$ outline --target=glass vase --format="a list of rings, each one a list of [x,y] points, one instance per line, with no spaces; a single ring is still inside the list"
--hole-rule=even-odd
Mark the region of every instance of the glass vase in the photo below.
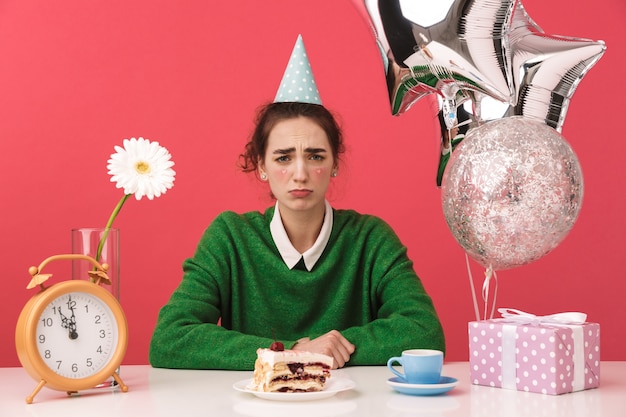
[[[111,228],[107,231],[103,228],[77,228],[71,230],[71,236],[72,254],[78,254],[87,255],[93,258],[101,264],[109,264],[107,274],[111,282],[110,286],[104,283],[100,285],[107,290],[119,301],[120,299],[120,230],[115,228]],[[86,260],[72,260],[72,279],[85,280],[90,280],[89,271],[94,269],[94,265],[90,262]],[[117,385],[116,381],[111,377],[110,379],[94,388],[113,387]],[[100,253],[98,253],[98,248],[102,240],[102,247]],[[120,374],[120,368],[116,372]]]
[[[120,233],[119,229],[111,228],[103,241],[101,253],[98,255],[98,247],[105,234],[105,228],[78,228],[71,231],[72,253],[77,254],[87,255],[93,258],[101,264],[107,263],[109,266],[107,273],[112,285],[103,284],[102,286],[114,295],[120,301]],[[93,269],[93,264],[84,260],[72,260],[72,279],[81,279],[86,280],[90,279],[88,272]]]

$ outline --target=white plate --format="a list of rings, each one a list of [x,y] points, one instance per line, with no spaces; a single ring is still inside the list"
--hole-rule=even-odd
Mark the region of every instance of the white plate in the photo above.
[[[396,377],[388,379],[387,383],[397,391],[404,394],[424,396],[439,395],[447,392],[453,389],[458,384],[458,380],[452,377],[442,376],[438,384],[411,384],[404,381],[403,379]]]
[[[233,383],[233,388],[238,391],[252,394],[263,399],[279,401],[306,401],[317,400],[334,396],[340,392],[352,389],[356,386],[355,382],[347,378],[337,377],[333,377],[328,379],[324,390],[312,392],[264,392],[252,390],[247,387],[252,383],[252,378]]]

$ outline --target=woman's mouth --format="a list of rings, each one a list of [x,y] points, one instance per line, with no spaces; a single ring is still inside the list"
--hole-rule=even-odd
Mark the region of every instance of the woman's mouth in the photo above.
[[[312,190],[306,189],[294,189],[289,192],[293,197],[299,198],[303,198],[309,196],[312,192]]]

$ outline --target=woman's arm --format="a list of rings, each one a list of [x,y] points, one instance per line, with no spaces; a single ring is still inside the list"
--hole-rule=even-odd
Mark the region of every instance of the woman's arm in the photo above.
[[[233,223],[233,218],[226,220],[222,214],[207,229],[199,243],[194,256],[183,263],[183,279],[167,303],[160,311],[150,345],[149,359],[152,366],[168,368],[253,370],[257,347],[269,347],[273,339],[246,334],[219,326],[223,311],[229,311],[231,295],[230,287],[232,258],[235,250],[231,243],[227,223]],[[280,340],[287,346],[291,346],[296,340]]]
[[[372,285],[370,291],[370,302],[377,315],[370,323],[345,329],[342,333],[356,348],[347,365],[362,365],[385,364],[390,357],[399,355],[403,350],[415,348],[427,348],[445,351],[444,333],[431,298],[426,292],[413,267],[413,262],[408,258],[406,249],[390,226],[381,221],[374,232],[369,233],[367,243],[368,262],[372,267],[369,272]]]

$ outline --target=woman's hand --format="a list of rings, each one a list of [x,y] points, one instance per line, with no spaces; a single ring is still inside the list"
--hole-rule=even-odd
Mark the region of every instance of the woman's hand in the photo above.
[[[324,354],[334,358],[333,369],[342,368],[349,360],[351,355],[355,351],[355,346],[351,343],[337,330],[332,330],[327,333],[314,339],[310,340],[307,338],[299,340],[292,348],[293,350]]]

